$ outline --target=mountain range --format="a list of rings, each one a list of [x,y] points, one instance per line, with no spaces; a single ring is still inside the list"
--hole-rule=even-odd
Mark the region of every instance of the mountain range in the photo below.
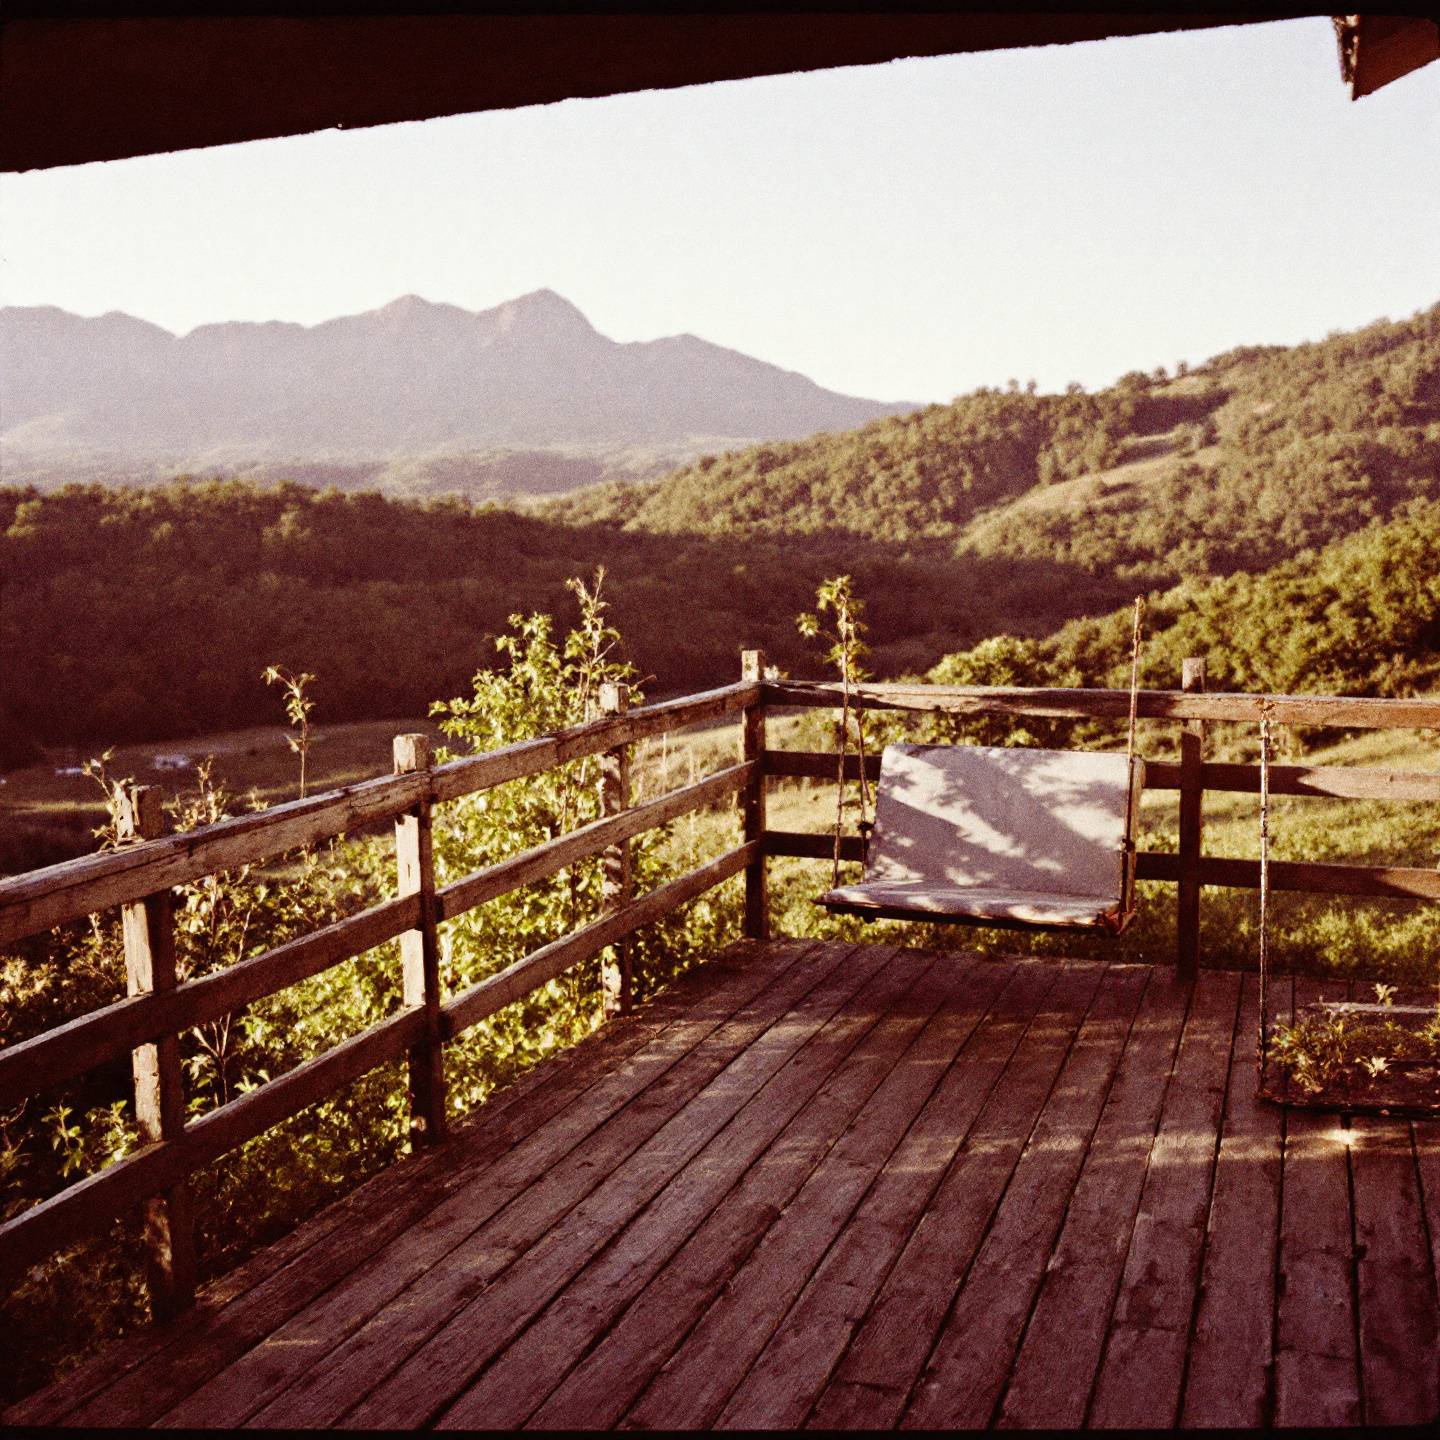
[[[182,336],[118,311],[88,319],[51,306],[0,308],[0,454],[8,480],[157,479],[184,470],[260,473],[396,490],[493,490],[497,463],[505,473],[499,490],[556,490],[613,473],[655,473],[705,451],[849,428],[915,408],[832,393],[803,376],[688,334],[621,344],[599,333],[574,304],[545,288],[479,313],[407,295],[379,309],[316,324],[234,322],[203,325]]]

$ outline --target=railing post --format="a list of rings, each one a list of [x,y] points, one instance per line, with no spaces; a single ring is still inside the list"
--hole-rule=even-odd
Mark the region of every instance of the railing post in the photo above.
[[[399,896],[420,896],[420,925],[400,936],[403,971],[403,1004],[423,1007],[425,1019],[424,1037],[408,1052],[411,1145],[442,1143],[447,1133],[443,1055],[439,1024],[440,997],[432,826],[432,803],[428,792],[415,809],[397,818],[395,836]],[[394,771],[398,775],[428,771],[431,764],[429,740],[424,734],[397,735],[393,743]]]
[[[1184,722],[1180,743],[1179,870],[1177,905],[1177,974],[1182,980],[1194,980],[1198,970],[1200,938],[1200,891],[1199,870],[1202,847],[1203,805],[1203,756],[1206,724],[1202,719]],[[1202,657],[1184,659],[1182,667],[1182,689],[1186,692],[1204,692],[1206,685],[1206,660]]]
[[[631,944],[629,935],[615,942],[616,963],[602,965],[602,1011],[606,1020],[631,1009],[632,1000]],[[616,815],[630,806],[630,746],[622,744],[601,754],[601,807],[603,816]],[[623,908],[632,898],[631,850],[629,840],[623,840],[605,850],[603,856],[602,903],[607,912]],[[603,715],[620,715],[629,708],[629,691],[624,685],[606,682],[600,686],[599,705]]]
[[[167,1319],[193,1305],[196,1276],[192,1197],[188,1178],[145,1202],[145,1236],[147,1281],[155,1319]],[[178,1036],[171,1035],[133,1050],[132,1059],[136,1116],[142,1143],[179,1142],[184,1133],[186,1108]],[[172,898],[169,889],[121,907],[128,995],[171,992],[177,983]],[[159,838],[165,830],[162,790],[153,786],[131,786],[118,793],[117,828],[119,840],[126,843]]]
[[[766,859],[763,854],[746,866],[745,874],[744,935],[758,941],[769,940],[769,916]],[[763,839],[766,826],[766,781],[762,770],[747,786],[743,798],[743,838],[746,843]],[[741,761],[763,763],[765,748],[765,706],[761,700],[744,709],[742,718]],[[744,650],[742,654],[742,680],[764,682],[764,653],[759,650]]]

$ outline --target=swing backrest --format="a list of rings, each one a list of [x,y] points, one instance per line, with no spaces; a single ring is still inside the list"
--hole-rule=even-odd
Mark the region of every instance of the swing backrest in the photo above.
[[[891,745],[884,750],[865,883],[924,884],[956,890],[977,889],[1121,898],[1126,889],[1127,855],[1143,768],[1138,759],[1132,767],[1125,754],[963,746]]]

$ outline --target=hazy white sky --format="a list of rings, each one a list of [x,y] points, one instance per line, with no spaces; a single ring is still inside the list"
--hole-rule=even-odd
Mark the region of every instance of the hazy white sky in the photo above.
[[[86,315],[120,309],[182,332],[206,321],[277,318],[308,323],[381,305],[408,292],[478,310],[542,286],[564,293],[607,335],[628,341],[687,331],[805,373],[830,388],[882,399],[943,400],[981,385],[1035,377],[1043,389],[1107,384],[1125,370],[1200,359],[1239,343],[1290,343],[1427,307],[1440,297],[1440,64],[1353,104],[1341,80],[1330,21],[1319,19],[925,60],[600,99],[98,164],[0,178],[0,304],[54,304]]]

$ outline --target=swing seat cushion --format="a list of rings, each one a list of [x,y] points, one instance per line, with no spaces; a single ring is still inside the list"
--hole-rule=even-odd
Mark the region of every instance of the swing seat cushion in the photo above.
[[[884,750],[864,882],[835,888],[819,898],[822,904],[844,911],[909,914],[1007,924],[1119,928],[1129,899],[1129,858],[1126,847],[1143,782],[1143,763],[1136,759],[1133,776],[1125,754],[960,746],[891,745]]]

